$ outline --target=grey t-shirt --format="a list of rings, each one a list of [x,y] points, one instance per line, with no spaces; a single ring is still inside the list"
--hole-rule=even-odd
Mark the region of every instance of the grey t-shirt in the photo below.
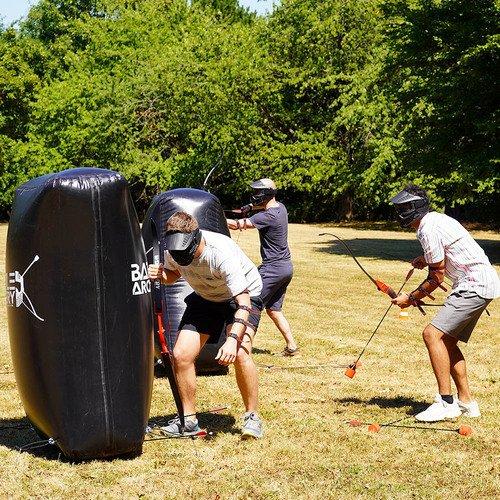
[[[288,244],[288,214],[286,208],[281,202],[275,207],[271,207],[255,214],[249,218],[252,223],[259,231],[260,245],[260,251],[263,263],[290,260],[291,256]]]
[[[164,260],[166,269],[177,270],[193,289],[199,295],[205,299],[214,302],[224,302],[247,290],[252,298],[260,295],[262,288],[262,280],[256,267],[236,243],[230,238],[224,235],[210,231],[202,230],[202,234],[205,241],[205,247],[201,255],[193,260],[188,266],[181,266],[174,261],[170,254],[166,251]]]

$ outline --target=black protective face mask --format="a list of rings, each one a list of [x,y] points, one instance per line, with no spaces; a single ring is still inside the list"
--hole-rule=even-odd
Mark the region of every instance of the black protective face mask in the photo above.
[[[415,220],[423,218],[423,216],[429,212],[429,205],[427,200],[422,199],[422,200],[411,201],[411,202],[395,205],[396,212],[399,222],[402,227],[409,227]]]
[[[264,204],[271,199],[276,195],[276,190],[269,188],[260,188],[262,189],[255,190],[250,199],[251,200],[251,204],[255,206],[259,206]]]
[[[201,241],[202,236],[201,231],[198,229],[192,233],[192,240],[187,247],[183,250],[168,250],[173,259],[176,263],[182,266],[187,266],[192,263],[195,253]]]

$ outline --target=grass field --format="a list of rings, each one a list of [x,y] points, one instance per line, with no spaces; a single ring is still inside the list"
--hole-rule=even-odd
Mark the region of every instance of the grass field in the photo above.
[[[467,438],[451,432],[434,432],[410,429],[384,428],[377,434],[368,432],[366,427],[351,428],[346,422],[352,419],[383,423],[411,414],[433,399],[436,387],[420,332],[428,321],[414,309],[407,320],[400,319],[398,310],[392,309],[363,358],[363,365],[353,380],[346,378],[342,369],[327,366],[289,370],[259,368],[261,413],[266,423],[266,438],[256,442],[240,442],[239,431],[242,408],[234,376],[199,377],[198,398],[200,410],[226,405],[230,407],[221,414],[201,413],[201,423],[215,433],[213,440],[170,440],[145,443],[143,455],[135,459],[73,464],[59,459],[52,453],[20,453],[16,447],[38,439],[34,432],[20,424],[26,423],[14,377],[10,357],[5,307],[0,307],[0,426],[19,425],[20,429],[0,429],[0,497],[75,498],[219,498],[492,498],[500,496],[499,473],[499,325],[500,307],[498,301],[490,305],[491,317],[483,315],[464,353],[469,364],[470,381],[484,416],[471,422],[464,418],[437,426],[453,429],[465,422],[473,427],[473,435]],[[283,347],[282,339],[268,318],[264,318],[256,339],[255,361],[262,364],[289,366],[349,363],[356,357],[387,307],[388,298],[377,291],[333,238],[317,235],[328,229],[348,241],[370,272],[398,288],[410,266],[404,263],[420,250],[413,234],[394,231],[311,225],[290,225],[290,241],[296,273],[283,308],[300,343],[301,355],[290,360],[277,356]],[[173,415],[174,407],[165,379],[155,379],[151,419]],[[490,232],[473,232],[497,267],[500,263],[500,235]],[[258,236],[250,231],[235,237],[246,252],[258,263]],[[4,272],[7,225],[0,225],[0,269]],[[407,289],[423,280],[423,271],[415,273]],[[5,304],[5,291],[2,287],[0,298]],[[445,298],[441,291],[437,300]]]

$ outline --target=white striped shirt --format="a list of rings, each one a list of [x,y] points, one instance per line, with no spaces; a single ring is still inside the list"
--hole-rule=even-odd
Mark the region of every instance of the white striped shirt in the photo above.
[[[461,291],[466,290],[473,291],[483,298],[492,299],[500,296],[500,281],[498,275],[483,250],[460,223],[447,215],[435,212],[430,212],[422,218],[417,231],[417,237],[421,244],[426,262],[432,265],[445,259],[445,275],[451,279],[453,284],[453,291]]]

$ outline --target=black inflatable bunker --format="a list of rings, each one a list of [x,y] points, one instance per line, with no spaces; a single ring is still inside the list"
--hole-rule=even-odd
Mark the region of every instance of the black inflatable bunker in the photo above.
[[[153,240],[150,220],[154,220],[161,237],[167,220],[174,212],[183,211],[195,217],[201,229],[208,230],[230,236],[223,210],[218,198],[212,194],[202,190],[187,188],[178,188],[157,195],[153,200],[145,216],[142,227],[142,233],[147,253],[148,262],[153,263]],[[175,284],[161,287],[162,297],[163,322],[166,327],[166,340],[171,351],[177,338],[179,324],[186,306],[183,299],[193,291],[185,280],[179,279]],[[198,372],[216,372],[227,373],[227,368],[221,366],[214,360],[219,349],[225,340],[225,336],[221,335],[217,343],[206,343],[196,362],[196,368]],[[158,348],[156,356],[160,357]]]
[[[145,251],[136,214],[126,182],[118,173],[102,169],[80,168],[47,175],[31,180],[17,189],[8,231],[6,260],[8,317],[11,349],[17,385],[27,416],[40,433],[53,438],[65,456],[76,459],[100,458],[141,453],[150,408],[153,374],[153,333],[151,301]]]

